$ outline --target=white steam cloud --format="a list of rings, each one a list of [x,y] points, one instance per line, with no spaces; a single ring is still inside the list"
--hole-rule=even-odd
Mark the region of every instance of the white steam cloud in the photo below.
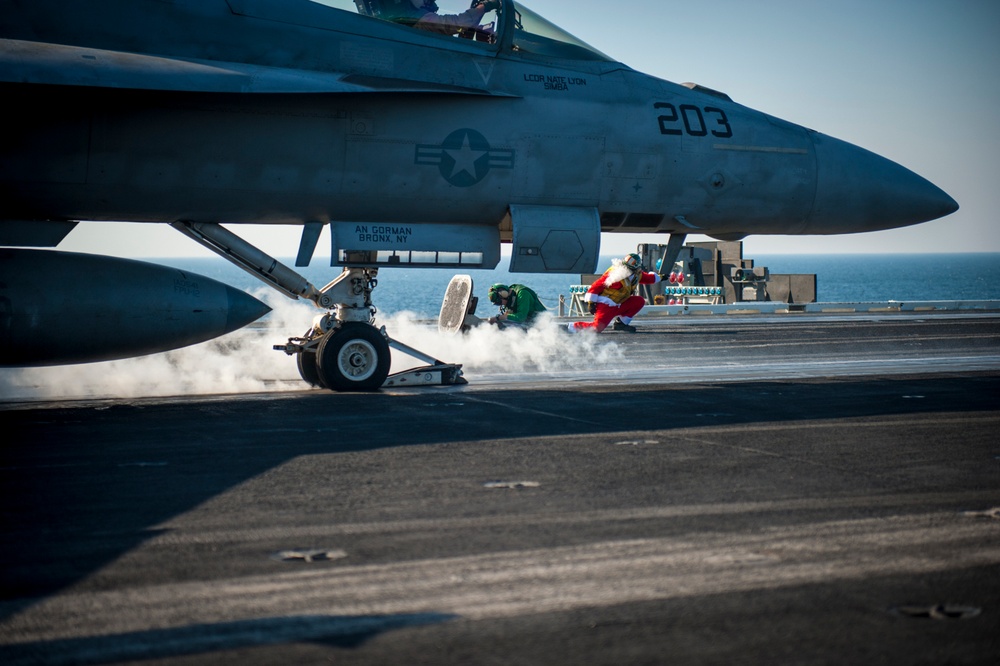
[[[307,388],[298,375],[295,359],[272,349],[272,345],[284,343],[288,337],[303,334],[320,311],[306,303],[285,298],[265,288],[254,295],[274,309],[264,322],[204,343],[169,352],[125,360],[89,364],[23,369],[0,369],[0,400],[13,401],[184,396],[293,390]],[[571,375],[598,369],[605,375],[624,358],[616,343],[592,334],[572,335],[548,316],[526,331],[512,327],[502,330],[486,324],[463,334],[449,335],[438,332],[435,322],[416,322],[417,314],[402,312],[377,321],[392,338],[446,363],[462,363],[464,376],[470,381],[499,381]],[[421,361],[393,349],[391,373],[423,365]]]
[[[409,313],[401,313],[393,318],[387,328],[390,336],[442,361],[463,364],[463,373],[467,379],[527,379],[593,372],[597,368],[604,370],[620,363],[624,357],[620,348],[615,344],[592,333],[570,334],[563,325],[543,314],[532,327],[525,329],[509,326],[501,330],[496,326],[484,324],[459,335],[443,334],[432,328],[415,323]],[[404,368],[405,358],[398,359],[394,350],[394,371]]]

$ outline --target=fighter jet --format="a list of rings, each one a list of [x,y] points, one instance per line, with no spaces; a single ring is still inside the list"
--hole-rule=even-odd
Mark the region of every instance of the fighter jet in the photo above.
[[[8,246],[0,262],[0,331],[5,365],[61,364],[156,352],[243,325],[267,310],[254,300],[143,264],[22,247],[55,247],[77,223],[98,220],[169,224],[291,297],[310,299],[323,312],[305,334],[279,347],[296,356],[303,380],[339,390],[376,390],[388,378],[390,337],[374,326],[373,291],[380,266],[493,269],[499,262],[501,243],[511,243],[511,272],[594,272],[602,233],[669,234],[668,248],[679,248],[688,232],[735,240],[750,234],[846,234],[911,225],[948,215],[959,207],[946,193],[910,170],[864,149],[741,105],[721,91],[649,77],[600,52],[514,0],[474,0],[472,6],[414,0],[1,0],[0,5],[0,81],[6,117],[0,162],[0,245]],[[332,240],[331,263],[341,274],[321,289],[230,230],[243,223],[297,225],[303,230],[296,266],[308,265],[324,227]]]

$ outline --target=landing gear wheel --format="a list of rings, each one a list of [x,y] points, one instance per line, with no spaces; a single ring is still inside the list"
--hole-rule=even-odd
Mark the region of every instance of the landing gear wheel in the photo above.
[[[388,343],[383,335],[371,325],[358,322],[347,322],[337,329],[326,334],[320,343],[315,356],[317,365],[318,377],[326,387],[339,391],[373,391],[381,387],[389,373],[390,361],[390,352]]]
[[[313,352],[304,351],[296,355],[297,366],[301,378],[308,384],[314,387],[321,388],[327,388],[320,376],[317,364],[317,354]],[[312,333],[312,328],[303,335],[307,339]]]
[[[297,355],[297,365],[300,376],[304,381],[312,386],[319,388],[327,388],[320,375],[317,363],[317,353],[302,352]]]

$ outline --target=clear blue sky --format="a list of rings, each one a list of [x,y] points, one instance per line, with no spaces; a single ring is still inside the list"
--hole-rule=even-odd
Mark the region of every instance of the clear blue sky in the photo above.
[[[1000,42],[1000,0],[714,0],[710,2],[663,0],[600,1],[596,0],[527,0],[524,4],[600,50],[638,70],[679,83],[691,81],[728,93],[737,102],[859,145],[898,162],[937,184],[958,201],[962,209],[947,218],[910,228],[861,235],[825,237],[750,237],[744,242],[747,255],[774,253],[1000,251],[1000,182]],[[203,255],[206,251],[162,224],[152,227],[102,225],[75,230],[60,249],[137,256]],[[295,255],[299,230],[252,227],[243,235],[277,256]],[[629,251],[641,237],[603,235],[604,253]]]

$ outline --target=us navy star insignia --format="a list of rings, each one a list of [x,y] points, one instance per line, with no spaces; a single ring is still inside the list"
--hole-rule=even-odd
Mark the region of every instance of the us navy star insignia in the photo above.
[[[442,177],[450,184],[457,187],[470,187],[482,181],[492,169],[509,169],[513,168],[514,150],[492,148],[484,136],[476,130],[466,128],[453,131],[440,145],[422,144],[416,146],[415,155],[415,165],[437,166]]]
[[[477,173],[476,164],[483,156],[488,154],[489,150],[475,150],[471,147],[468,133],[466,132],[463,138],[463,142],[460,148],[453,149],[442,146],[444,153],[454,161],[454,167],[449,178],[451,181],[464,172],[475,179]]]

